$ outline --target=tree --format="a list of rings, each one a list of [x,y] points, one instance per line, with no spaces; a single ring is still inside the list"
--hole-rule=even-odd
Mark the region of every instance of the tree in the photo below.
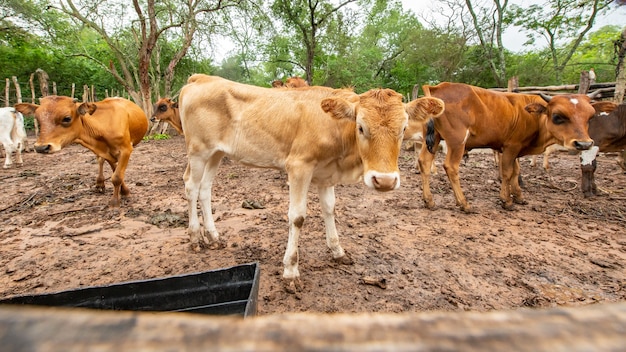
[[[556,82],[563,83],[563,72],[585,36],[592,28],[597,16],[607,11],[613,0],[549,0],[540,5],[533,4],[526,9],[513,5],[510,15],[511,22],[528,32],[529,44],[535,42],[535,34],[541,36],[547,42]],[[559,46],[563,43],[568,43],[564,46]]]
[[[239,4],[241,0],[210,0],[185,2],[176,0],[166,1],[146,0],[147,1],[132,0],[133,15],[126,2],[110,0],[106,2],[86,0],[76,5],[73,0],[62,0],[59,5],[61,10],[100,35],[113,54],[113,58],[107,63],[85,51],[77,54],[88,58],[104,68],[122,84],[134,101],[142,106],[147,115],[151,115],[152,106],[151,102],[152,90],[150,72],[155,72],[152,68],[154,51],[158,49],[157,42],[168,34],[170,37],[180,36],[179,48],[166,67],[164,75],[167,95],[171,92],[171,84],[176,66],[186,54],[193,41],[200,17]]]
[[[474,29],[479,40],[483,56],[490,68],[497,86],[502,87],[507,81],[505,54],[505,49],[502,40],[502,36],[505,24],[505,14],[508,0],[493,0],[493,5],[491,8],[483,7],[478,7],[470,0],[465,0],[466,6],[471,16]]]
[[[328,0],[275,0],[272,5],[272,10],[277,18],[282,21],[286,29],[292,31],[299,44],[304,46],[304,57],[297,61],[303,66],[307,82],[312,83],[314,72],[314,61],[316,57],[321,54],[318,51],[318,44],[319,37],[339,10],[357,0],[344,0],[335,5]]]

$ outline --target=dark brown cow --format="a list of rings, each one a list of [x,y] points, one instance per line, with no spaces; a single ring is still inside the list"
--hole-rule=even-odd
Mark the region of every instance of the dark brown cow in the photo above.
[[[591,197],[598,194],[597,188],[594,175],[597,165],[596,158],[597,152],[619,152],[618,164],[626,173],[626,166],[624,162],[624,157],[626,153],[626,104],[622,104],[618,105],[611,102],[602,102],[594,104],[596,111],[595,117],[589,122],[589,134],[594,141],[594,146],[588,150],[581,153],[582,186],[582,190],[585,197]]]
[[[300,276],[298,265],[298,241],[306,216],[308,190],[312,184],[317,185],[321,209],[326,228],[326,242],[336,260],[347,264],[350,260],[340,245],[335,222],[335,184],[362,180],[369,188],[381,191],[396,190],[400,185],[400,175],[397,163],[404,132],[409,119],[424,119],[442,113],[444,106],[440,99],[425,97],[404,105],[401,94],[389,89],[375,89],[359,95],[350,90],[324,87],[310,87],[295,89],[278,89],[257,87],[233,82],[216,76],[192,75],[181,91],[179,99],[180,112],[187,147],[188,165],[184,175],[186,193],[189,206],[189,235],[193,248],[219,245],[219,235],[212,216],[211,194],[212,184],[221,160],[225,156],[249,166],[279,169],[287,172],[289,183],[289,204],[288,217],[289,237],[283,261],[284,267],[283,277],[290,292],[295,292]],[[202,211],[203,223],[198,220],[198,200]]]
[[[576,94],[552,97],[498,92],[464,84],[444,82],[436,86],[422,86],[426,95],[441,98],[445,103],[445,113],[428,123],[434,128],[427,134],[426,139],[429,146],[438,144],[442,137],[446,142],[448,151],[444,164],[444,168],[451,183],[457,204],[464,212],[471,212],[470,207],[461,189],[459,175],[459,165],[465,151],[477,148],[490,148],[502,152],[500,164],[501,185],[500,198],[505,209],[512,209],[514,203],[525,204],[518,179],[519,173],[519,165],[516,161],[517,157],[542,153],[548,145],[558,143],[571,150],[588,150],[593,144],[587,129],[589,119],[593,117],[595,111],[589,96]],[[424,147],[419,159],[423,185],[423,198],[427,208],[435,207],[429,184],[430,171],[433,155]]]
[[[99,191],[104,192],[104,185],[103,164],[106,159],[113,171],[111,178],[114,188],[113,195],[109,204],[115,207],[120,206],[120,195],[127,196],[130,192],[124,181],[124,175],[134,146],[142,140],[148,128],[148,121],[142,109],[131,101],[121,98],[110,98],[94,103],[77,103],[73,98],[62,96],[49,96],[41,99],[39,105],[27,103],[16,104],[14,108],[26,115],[34,115],[41,127],[41,132],[35,144],[35,150],[40,153],[54,153],[59,151],[64,147],[74,142],[81,144],[96,154],[99,166],[99,172],[96,182],[96,187]]]
[[[178,107],[178,103],[173,101],[169,98],[161,98],[155,103],[153,111],[153,115],[151,118],[151,122],[160,121],[164,121],[169,123],[180,135],[184,135],[180,119]]]

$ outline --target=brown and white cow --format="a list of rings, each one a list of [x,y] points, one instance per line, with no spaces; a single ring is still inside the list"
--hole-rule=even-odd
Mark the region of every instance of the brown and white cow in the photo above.
[[[595,181],[594,175],[597,163],[596,158],[598,152],[619,152],[618,164],[626,173],[626,166],[624,159],[626,156],[626,104],[622,104],[618,105],[611,102],[599,102],[594,105],[596,112],[595,117],[589,122],[589,135],[594,141],[594,146],[588,150],[581,152],[582,189],[584,197],[591,197],[598,194],[598,190]]]
[[[12,155],[15,151],[16,164],[21,165],[23,161],[21,154],[23,150],[28,148],[27,143],[27,135],[25,129],[23,115],[12,107],[4,107],[0,109],[0,143],[3,147],[5,152],[5,159],[4,168],[9,168],[12,164]]]
[[[326,228],[326,242],[336,260],[346,263],[351,262],[339,243],[334,214],[335,199],[334,184],[362,180],[368,187],[380,191],[391,191],[401,186],[397,160],[408,119],[421,119],[440,114],[444,107],[440,99],[422,98],[404,105],[401,94],[389,89],[375,89],[359,95],[350,90],[314,86],[297,90],[265,88],[236,83],[216,76],[192,75],[181,91],[179,99],[180,113],[187,147],[188,165],[184,175],[186,193],[189,205],[189,235],[193,249],[219,244],[219,235],[212,216],[211,195],[212,184],[220,161],[224,156],[248,166],[284,170],[288,173],[289,191],[289,238],[284,258],[284,278],[289,292],[294,292],[299,285],[298,252],[298,241],[306,216],[308,190],[311,184],[317,184],[321,208]],[[206,237],[199,221],[197,207],[199,199],[205,228],[210,238]]]
[[[113,171],[111,178],[114,189],[109,205],[116,207],[120,205],[120,195],[127,196],[130,192],[124,181],[124,175],[134,146],[142,140],[148,128],[148,121],[142,109],[131,101],[121,98],[109,98],[99,102],[91,103],[77,103],[74,99],[64,96],[49,96],[40,99],[40,105],[26,103],[16,104],[14,108],[26,115],[34,115],[41,127],[40,134],[34,146],[36,151],[40,153],[54,153],[59,151],[64,147],[75,142],[82,145],[96,154],[99,166],[99,171],[96,181],[96,187],[100,192],[104,192],[104,183],[103,166],[105,159]]]
[[[500,199],[505,209],[512,209],[514,203],[525,204],[518,179],[519,173],[519,165],[516,161],[517,157],[542,153],[547,146],[558,143],[571,150],[587,150],[594,144],[588,134],[588,123],[595,111],[589,96],[577,94],[557,96],[553,97],[499,92],[489,90],[465,84],[444,82],[436,86],[423,86],[426,95],[441,98],[446,104],[445,113],[429,122],[432,128],[426,138],[429,147],[438,144],[442,138],[446,141],[448,152],[444,163],[444,167],[453,189],[457,204],[465,213],[471,210],[460,186],[459,165],[465,151],[477,148],[490,148],[501,152],[500,168],[501,184]],[[429,184],[430,168],[434,156],[427,148],[423,148],[419,160],[422,178],[423,192],[423,199],[427,208],[435,207]]]
[[[150,120],[153,122],[160,121],[164,121],[169,123],[180,135],[184,135],[181,122],[179,114],[178,103],[174,101],[169,98],[161,98],[155,103],[153,111],[153,115]]]

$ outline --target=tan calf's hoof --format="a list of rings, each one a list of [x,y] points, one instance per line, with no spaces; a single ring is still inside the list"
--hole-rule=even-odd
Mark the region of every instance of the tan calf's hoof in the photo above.
[[[336,258],[334,258],[334,261],[340,264],[347,265],[353,265],[354,263],[353,259],[346,253],[345,252],[344,256]]]
[[[298,278],[294,279],[283,279],[283,285],[286,292],[292,294],[297,294],[302,291],[303,287],[301,280]]]

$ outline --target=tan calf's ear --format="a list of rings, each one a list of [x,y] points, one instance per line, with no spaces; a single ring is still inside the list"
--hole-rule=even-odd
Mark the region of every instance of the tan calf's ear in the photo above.
[[[19,103],[14,105],[14,108],[19,112],[26,116],[30,116],[34,114],[36,110],[39,106],[35,104],[27,103]]]
[[[547,111],[546,107],[544,105],[537,103],[531,103],[526,106],[525,109],[529,113],[538,115],[545,114]]]
[[[95,104],[86,102],[88,103],[86,103],[81,104],[78,108],[78,113],[81,115],[90,114],[90,115],[94,113],[96,111],[97,107]]]
[[[321,107],[323,111],[329,114],[333,117],[337,119],[341,119],[346,118],[356,120],[356,115],[355,110],[352,104],[343,99],[339,98],[327,98],[322,100]]]
[[[405,109],[409,117],[409,120],[422,121],[428,119],[432,117],[437,117],[444,113],[445,108],[445,104],[441,99],[432,97],[423,97],[415,100],[405,105]]]

